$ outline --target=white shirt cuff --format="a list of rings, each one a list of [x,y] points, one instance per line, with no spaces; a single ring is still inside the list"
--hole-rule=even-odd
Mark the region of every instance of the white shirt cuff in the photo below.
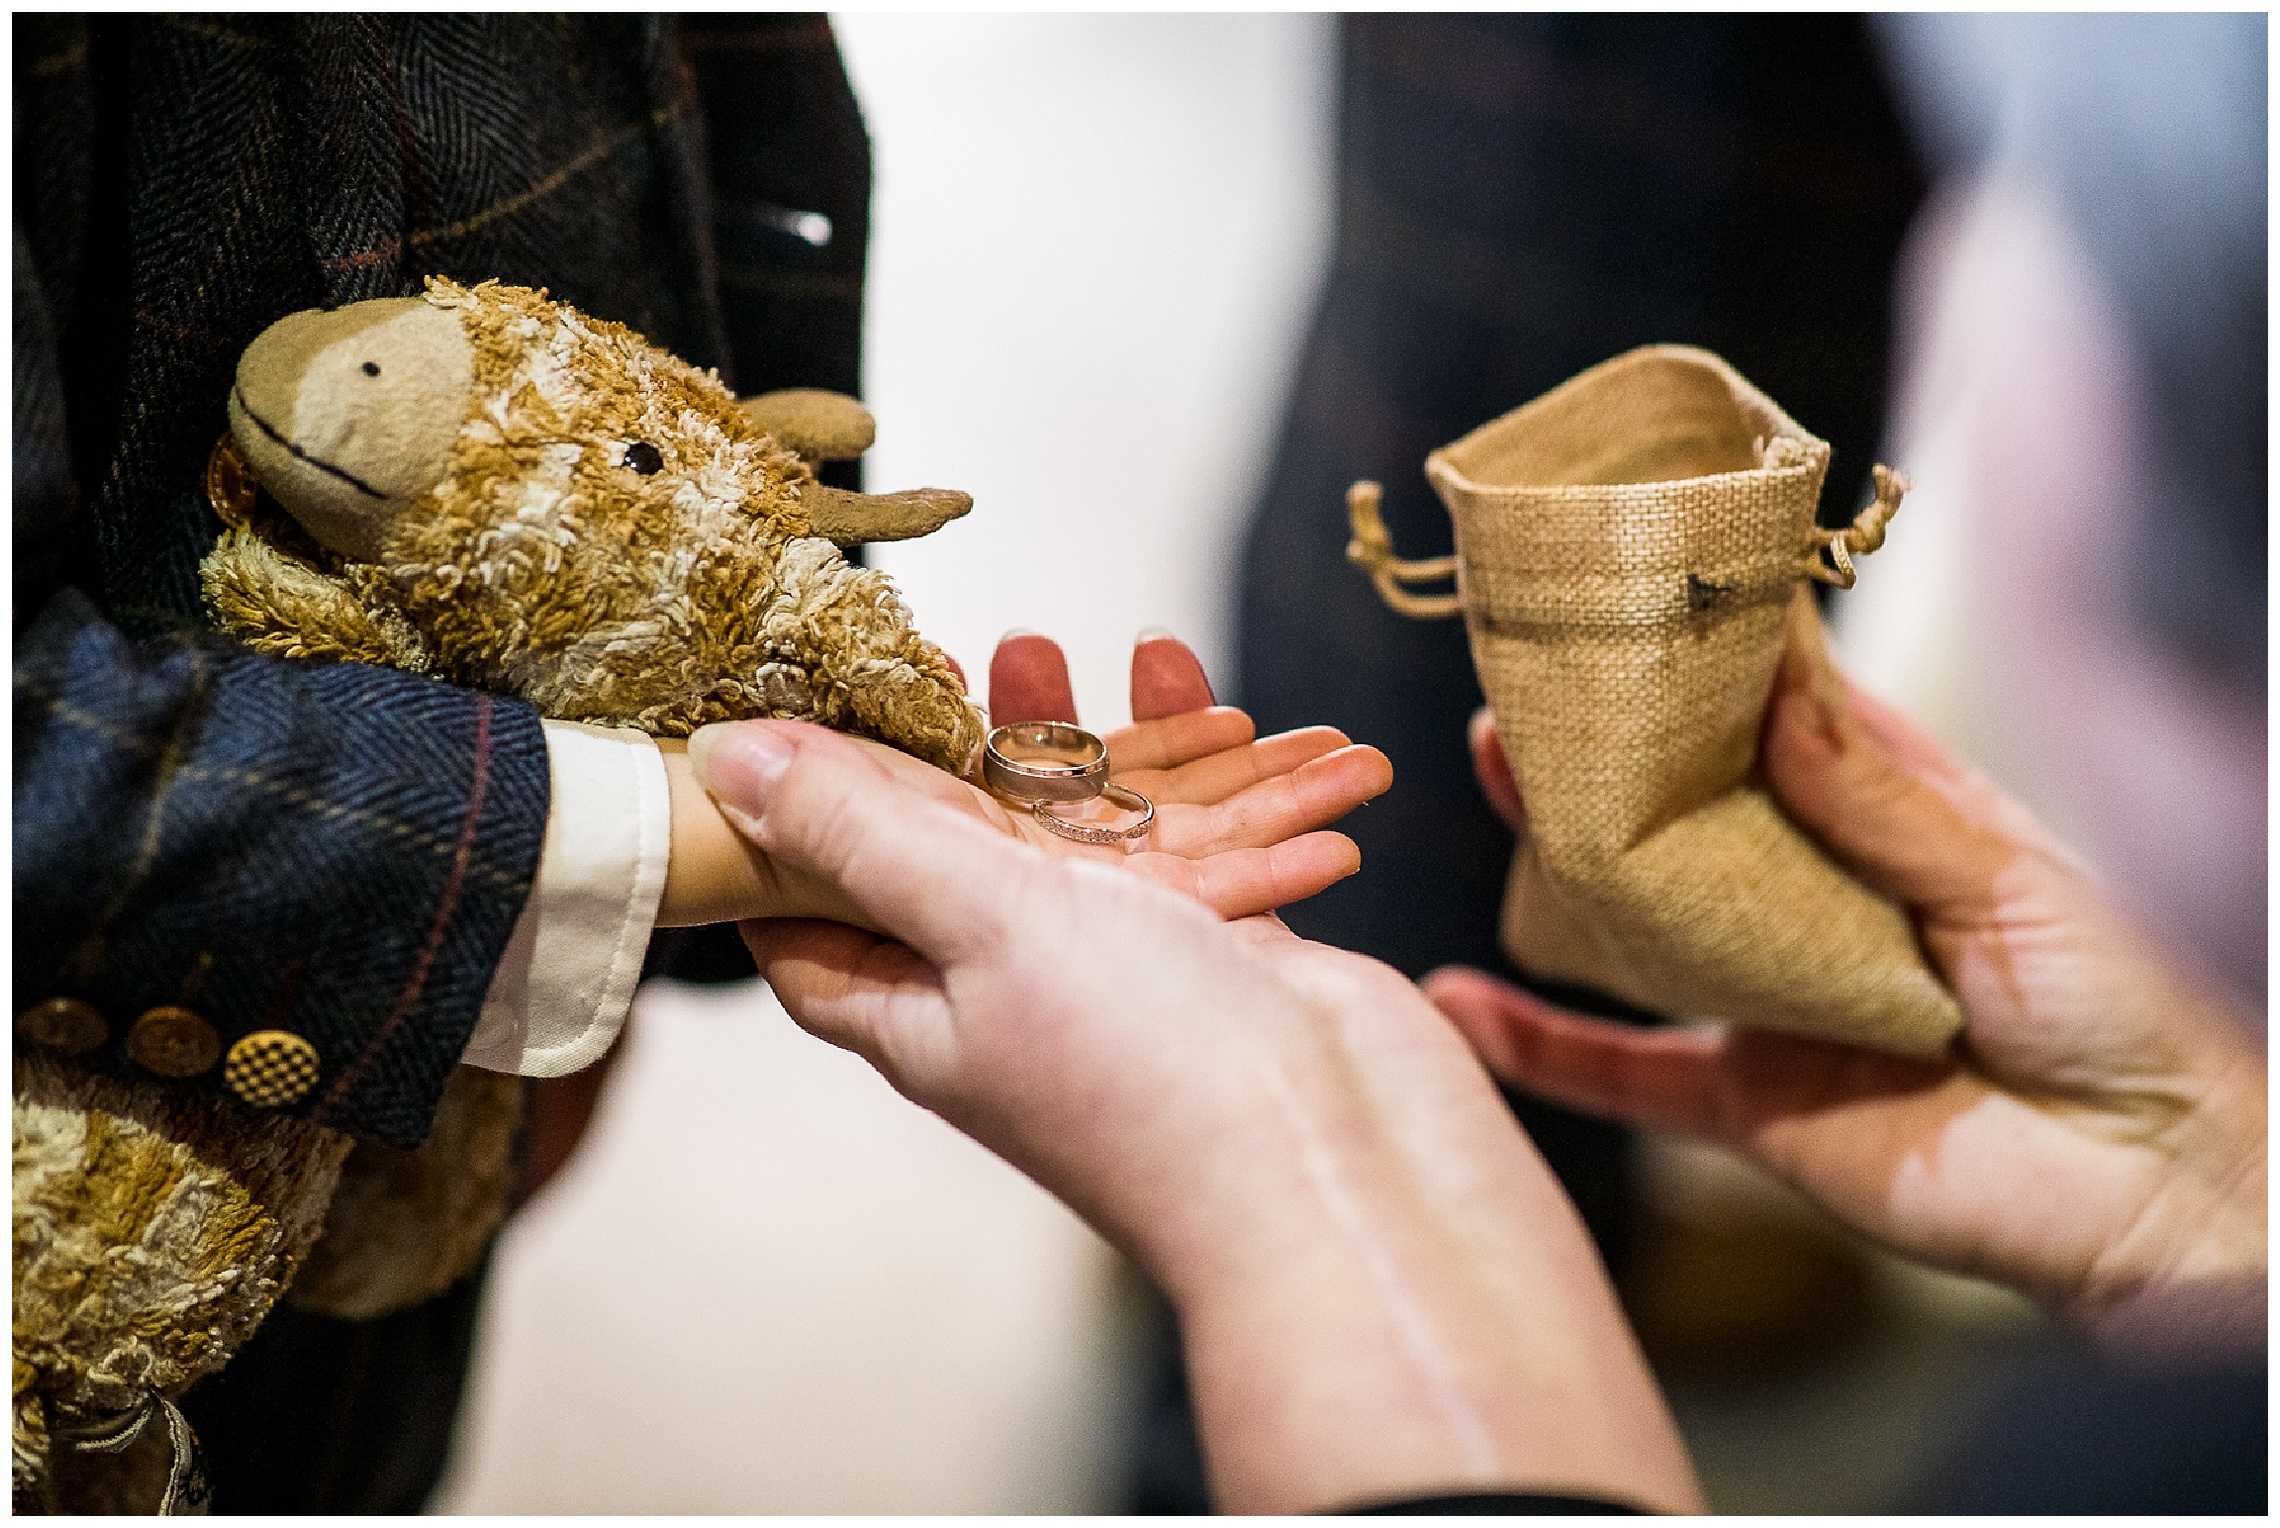
[[[543,722],[553,791],[541,858],[530,894],[486,996],[478,1024],[462,1058],[470,1066],[536,1077],[562,1076],[598,1061],[616,1039],[630,1007],[664,887],[670,844],[670,795],[662,756],[644,733],[549,720]]]

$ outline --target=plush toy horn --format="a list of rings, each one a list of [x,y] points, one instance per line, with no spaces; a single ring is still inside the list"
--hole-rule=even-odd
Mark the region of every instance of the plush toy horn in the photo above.
[[[860,494],[812,482],[801,489],[801,502],[808,515],[811,532],[843,546],[910,539],[925,535],[971,511],[971,495],[952,490],[922,489],[883,495]],[[843,394],[813,389],[786,389],[738,401],[748,420],[808,462],[852,460],[868,450],[877,434],[874,418],[860,402]]]
[[[970,511],[973,499],[962,491],[929,488],[879,495],[856,493],[810,482],[801,488],[801,501],[808,514],[811,532],[844,547],[870,543],[905,540],[927,535]]]

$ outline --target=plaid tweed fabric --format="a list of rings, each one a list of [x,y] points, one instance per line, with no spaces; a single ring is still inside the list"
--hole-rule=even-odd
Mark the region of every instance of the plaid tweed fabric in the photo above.
[[[238,353],[266,325],[294,310],[417,291],[426,273],[526,283],[646,333],[747,391],[799,384],[855,391],[869,180],[868,143],[826,25],[819,17],[211,15],[15,18],[16,988],[19,1005],[61,992],[90,999],[111,1018],[112,1040],[96,1059],[122,1068],[125,1026],[148,1005],[180,1001],[213,1019],[226,1044],[254,1028],[288,1028],[316,1043],[324,1071],[294,1111],[396,1145],[420,1140],[529,887],[548,805],[543,739],[530,708],[388,671],[265,661],[201,640],[196,565],[219,532],[200,485]]]
[[[225,1047],[256,1029],[289,1029],[316,1045],[321,1075],[287,1110],[391,1144],[416,1144],[465,1041],[528,886],[545,820],[549,784],[543,738],[529,709],[366,666],[277,664],[192,632],[131,644],[76,590],[66,590],[17,642],[14,681],[13,882],[17,1008],[61,992],[90,1002],[109,1019],[108,1041],[87,1059],[136,1076],[123,1044],[135,1015],[164,1002],[190,1007],[214,1025]],[[219,1088],[226,1073],[219,1066],[183,1085]]]

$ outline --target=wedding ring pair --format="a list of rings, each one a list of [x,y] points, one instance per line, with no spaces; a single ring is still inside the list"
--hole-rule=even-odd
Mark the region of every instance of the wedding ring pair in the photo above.
[[[981,770],[986,784],[1001,795],[1028,802],[1032,816],[1050,831],[1075,841],[1111,846],[1143,837],[1153,824],[1156,809],[1145,795],[1109,780],[1106,746],[1092,733],[1069,723],[1032,721],[1000,726],[991,732],[985,744]],[[1140,815],[1136,823],[1119,828],[1070,821],[1053,809],[1055,803],[1091,801],[1096,797]]]

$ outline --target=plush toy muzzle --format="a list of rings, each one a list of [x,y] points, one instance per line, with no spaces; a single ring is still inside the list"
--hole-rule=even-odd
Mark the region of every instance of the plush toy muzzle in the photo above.
[[[473,387],[473,351],[456,316],[421,299],[404,297],[291,315],[266,329],[242,356],[228,402],[230,431],[257,478],[322,546],[358,562],[378,560],[389,525],[445,476]]]

